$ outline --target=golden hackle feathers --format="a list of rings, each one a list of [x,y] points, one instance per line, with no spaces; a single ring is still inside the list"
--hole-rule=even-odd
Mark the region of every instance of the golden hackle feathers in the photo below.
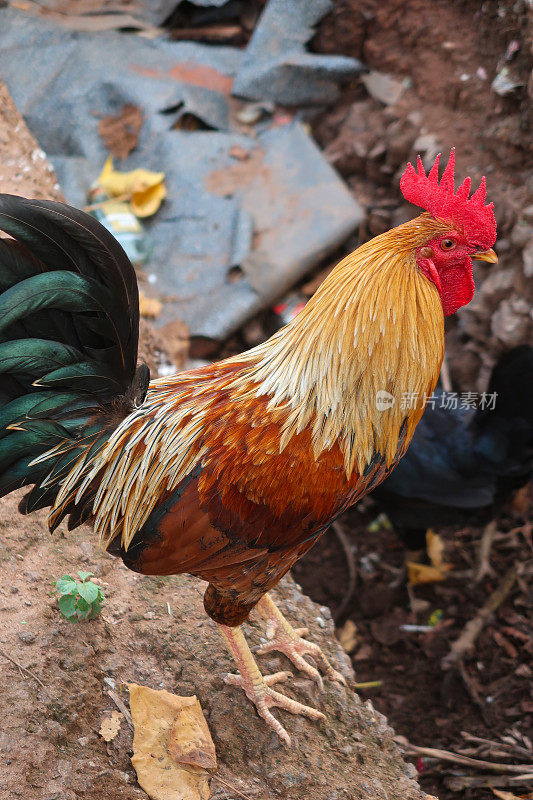
[[[310,428],[315,459],[337,444],[342,451],[346,475],[363,474],[377,456],[389,467],[406,447],[423,412],[424,398],[431,394],[437,380],[443,354],[443,312],[436,288],[417,270],[415,249],[445,230],[444,224],[426,214],[365,244],[335,268],[300,314],[288,325],[258,347],[220,363],[152,382],[143,405],[132,412],[117,428],[97,455],[84,457],[65,480],[51,514],[58,514],[70,503],[80,501],[91,486],[97,486],[93,509],[94,526],[103,547],[118,535],[125,549],[164,495],[176,487],[197,466],[222,455],[208,451],[214,427],[220,433],[228,459],[236,437],[235,418],[246,424],[251,431],[276,426],[276,443],[253,435],[249,446],[256,449],[258,462],[289,447],[294,436]],[[375,402],[379,391],[389,392],[396,400],[391,407],[380,411]],[[402,407],[402,398],[408,394],[416,399],[408,410]]]

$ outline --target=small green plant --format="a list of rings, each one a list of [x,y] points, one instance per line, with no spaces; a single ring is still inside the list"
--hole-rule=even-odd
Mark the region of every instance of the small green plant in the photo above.
[[[88,579],[94,575],[90,572],[78,571],[79,581],[68,575],[64,575],[54,583],[56,591],[59,595],[58,604],[62,616],[72,622],[80,620],[90,620],[96,618],[101,612],[105,597],[101,587]]]

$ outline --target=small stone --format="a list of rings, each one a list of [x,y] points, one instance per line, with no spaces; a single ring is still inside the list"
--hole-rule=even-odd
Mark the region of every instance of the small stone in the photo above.
[[[112,689],[116,689],[116,684],[113,678],[109,677],[105,677],[103,681],[106,685]]]
[[[84,556],[88,558],[92,557],[93,553],[93,547],[91,543],[85,541],[80,543],[80,548]]]
[[[403,84],[388,74],[372,70],[361,78],[368,92],[372,97],[385,105],[394,105],[400,98],[403,92]]]
[[[523,266],[524,274],[529,278],[533,277],[533,238],[525,248],[523,252]]]
[[[511,240],[513,244],[519,247],[526,247],[531,242],[533,235],[533,225],[527,223],[523,220],[519,220],[513,228],[511,232]]]
[[[494,304],[498,303],[506,297],[514,284],[515,274],[513,269],[506,269],[490,273],[481,286],[480,295],[482,299],[490,304]]]
[[[507,347],[514,347],[527,340],[527,336],[529,328],[529,304],[522,298],[512,298],[514,299],[504,300],[492,316],[491,326],[493,334]]]
[[[30,631],[18,631],[18,637],[23,643],[28,644],[32,644],[36,639],[36,635]]]

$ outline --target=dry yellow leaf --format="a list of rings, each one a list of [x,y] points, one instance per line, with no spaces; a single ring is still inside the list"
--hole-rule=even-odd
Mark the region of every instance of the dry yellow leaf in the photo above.
[[[166,195],[165,178],[165,173],[161,172],[157,173],[140,168],[127,172],[121,172],[114,169],[113,161],[110,156],[106,161],[100,175],[97,180],[97,184],[111,197],[119,197],[125,200],[129,200],[133,213],[139,217],[145,217],[153,215],[158,209]]]
[[[168,749],[171,756],[177,764],[190,764],[211,771],[215,771],[217,767],[215,750],[206,721],[201,710],[200,703],[196,700],[194,705],[186,706],[182,708],[170,729]]]
[[[147,297],[141,292],[139,294],[139,311],[140,315],[146,318],[156,318],[161,313],[162,307],[162,302],[155,298]]]
[[[130,203],[133,213],[138,217],[144,218],[152,215],[156,213],[167,193],[165,185],[162,181],[156,184],[142,188],[134,189]],[[160,173],[164,177],[164,173]]]
[[[122,713],[114,709],[110,717],[105,717],[102,721],[99,732],[103,739],[107,742],[113,740],[117,735],[119,731],[123,717]]]
[[[408,582],[411,586],[422,584],[441,581],[444,580],[445,576],[441,570],[431,565],[426,565],[413,562],[406,562],[406,564],[408,575]]]
[[[209,764],[210,769],[216,769],[215,749],[197,697],[180,697],[163,690],[154,690],[134,684],[128,684],[132,717],[135,732],[133,744],[134,753],[132,760],[140,785],[153,800],[208,800],[210,792],[208,782],[210,774],[204,765]],[[176,763],[176,757],[180,759],[180,764]]]
[[[446,573],[452,569],[453,565],[445,562],[443,557],[445,546],[443,541],[440,536],[431,529],[426,530],[426,549],[432,565],[425,565],[414,562],[406,562],[408,573],[408,581],[410,585],[414,585],[435,582],[444,580]]]
[[[343,627],[338,632],[338,639],[345,652],[349,654],[354,651],[358,643],[357,634],[357,625],[351,620],[347,620]]]
[[[440,536],[431,529],[426,530],[426,544],[428,555],[433,566],[443,571],[449,571],[453,566],[445,563],[443,558],[445,545]]]

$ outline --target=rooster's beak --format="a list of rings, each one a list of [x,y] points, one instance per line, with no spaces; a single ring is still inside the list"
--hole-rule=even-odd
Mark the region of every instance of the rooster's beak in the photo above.
[[[498,258],[494,250],[492,248],[485,251],[479,251],[475,253],[472,257],[474,260],[478,260],[487,262],[492,263],[498,263]]]

